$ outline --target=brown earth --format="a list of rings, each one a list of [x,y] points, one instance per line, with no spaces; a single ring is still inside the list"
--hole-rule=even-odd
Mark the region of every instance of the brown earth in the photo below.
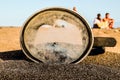
[[[120,38],[120,29],[105,30],[103,29],[93,29],[93,32],[94,36],[107,37],[113,37],[116,39],[117,43],[115,47],[108,47],[104,49],[107,51],[103,52],[99,53],[100,52],[91,52],[89,56],[82,61],[82,62],[78,64],[60,65],[55,65],[41,64],[43,63],[37,64],[36,63],[29,61],[31,60],[27,59],[21,50],[19,40],[20,32],[21,28],[16,27],[8,27],[6,28],[0,27],[0,79],[5,80],[24,80],[28,79],[33,80],[31,79],[42,80],[54,79],[56,80],[67,79],[71,79],[71,80],[75,79],[90,80],[112,80],[119,80],[120,78]]]
[[[22,28],[17,28],[9,27],[5,28],[1,27],[0,30],[0,52],[9,51],[16,50],[20,49],[19,39],[20,35],[19,37],[20,33],[20,29]]]

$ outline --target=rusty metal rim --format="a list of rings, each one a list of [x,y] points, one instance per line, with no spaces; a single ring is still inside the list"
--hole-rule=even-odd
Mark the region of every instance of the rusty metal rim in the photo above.
[[[94,39],[93,36],[91,29],[88,23],[82,16],[75,12],[70,10],[71,9],[60,8],[54,7],[52,8],[47,8],[39,11],[34,14],[29,18],[27,19],[23,26],[22,31],[21,29],[20,41],[20,45],[24,53],[28,58],[37,63],[41,62],[41,61],[32,56],[28,50],[27,49],[25,45],[24,38],[24,32],[26,28],[27,24],[28,26],[29,21],[30,21],[37,15],[45,11],[50,11],[48,10],[53,11],[51,10],[63,11],[68,12],[77,17],[81,20],[86,27],[87,31],[88,31],[89,41],[89,42],[85,51],[84,52],[76,61],[70,63],[78,63],[82,61],[90,52],[93,46]]]

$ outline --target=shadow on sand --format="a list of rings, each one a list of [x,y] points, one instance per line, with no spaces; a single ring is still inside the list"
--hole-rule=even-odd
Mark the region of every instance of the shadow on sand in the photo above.
[[[3,60],[25,60],[30,61],[24,54],[22,50],[13,50],[15,51],[2,52],[0,52],[0,58]]]
[[[105,48],[103,47],[93,47],[90,53],[89,52],[89,56],[93,56],[105,53]]]
[[[5,60],[21,60],[32,61],[28,59],[24,54],[22,50],[13,50],[15,51],[2,52],[0,52],[0,59]],[[89,56],[93,56],[97,55],[102,54],[105,52],[104,48],[100,47],[94,47],[91,51],[89,55]]]

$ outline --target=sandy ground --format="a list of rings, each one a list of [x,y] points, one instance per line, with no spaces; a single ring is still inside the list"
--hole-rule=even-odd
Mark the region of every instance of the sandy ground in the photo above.
[[[20,38],[19,34],[20,35],[21,28],[15,28],[12,27],[8,28],[0,28],[0,52],[9,51],[16,50],[20,49],[19,36]]]
[[[110,37],[114,37],[117,41],[117,43],[115,47],[109,48],[111,47],[106,48],[106,51],[104,52],[99,53],[99,52],[92,51],[88,57],[84,59],[81,63],[77,64],[61,65],[55,65],[41,64],[43,63],[37,64],[35,63],[26,58],[26,57],[21,50],[19,41],[20,31],[21,28],[13,28],[15,27],[5,28],[1,27],[0,30],[0,79],[5,80],[26,80],[24,79],[30,80],[28,79],[32,80],[36,79],[37,80],[45,80],[52,79],[59,80],[64,79],[69,80],[67,79],[74,80],[72,79],[89,80],[119,80],[120,78],[120,38],[120,29],[106,30],[99,30],[95,29],[93,30],[94,36],[101,36],[106,37],[106,36]]]

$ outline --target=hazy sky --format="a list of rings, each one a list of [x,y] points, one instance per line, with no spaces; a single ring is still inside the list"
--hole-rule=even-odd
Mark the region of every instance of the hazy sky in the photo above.
[[[67,8],[72,9],[73,6],[76,6],[79,13],[86,18],[87,21],[91,24],[92,24],[92,22],[96,16],[97,13],[101,13],[103,18],[105,16],[103,15],[107,12],[109,12],[111,17],[115,19],[115,25],[113,26],[117,27],[115,26],[120,26],[120,0],[98,0],[100,1],[96,0],[0,0],[0,26],[22,26],[26,19],[37,11],[38,11],[44,8],[51,7],[63,7]]]

